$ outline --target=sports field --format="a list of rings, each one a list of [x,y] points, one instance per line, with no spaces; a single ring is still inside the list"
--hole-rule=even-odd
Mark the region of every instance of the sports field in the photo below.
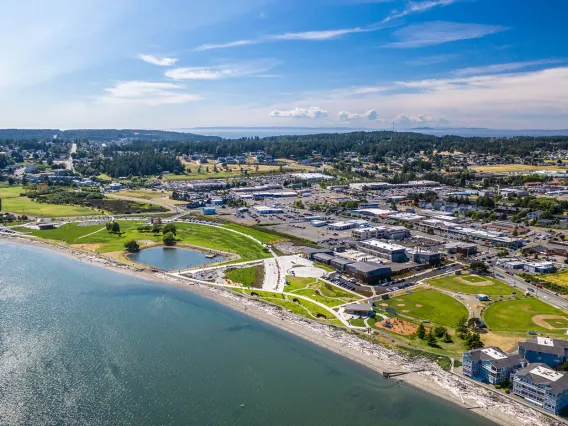
[[[140,232],[136,229],[145,223],[137,221],[119,221],[122,235],[113,234],[106,231],[102,225],[88,226],[80,226],[75,223],[64,225],[58,229],[42,231],[32,231],[33,235],[47,239],[62,241],[68,244],[79,244],[88,249],[99,252],[123,251],[124,242],[133,239],[139,241],[162,242],[162,234],[155,235],[150,232]],[[266,252],[261,245],[246,237],[221,228],[189,223],[176,223],[178,242],[233,253],[240,256],[240,261],[246,261],[271,257],[270,253]]]
[[[12,213],[18,215],[36,216],[57,217],[82,216],[87,215],[94,215],[100,212],[86,207],[66,205],[45,204],[36,202],[24,196],[20,196],[20,193],[24,191],[21,186],[0,186],[0,197],[2,200],[2,211]]]
[[[459,319],[468,313],[467,308],[461,303],[452,297],[435,290],[429,289],[417,289],[411,293],[400,296],[384,301],[376,302],[381,307],[394,309],[397,313],[407,315],[419,319],[425,319],[437,324],[454,327]]]
[[[484,317],[487,327],[495,331],[526,332],[530,330],[552,333],[564,333],[568,327],[568,314],[545,303],[537,299],[531,298],[521,298],[523,299],[499,302],[489,306],[484,313]]]
[[[505,295],[510,295],[518,290],[497,279],[490,277],[474,275],[452,275],[428,280],[428,283],[434,286],[455,292],[470,294]]]

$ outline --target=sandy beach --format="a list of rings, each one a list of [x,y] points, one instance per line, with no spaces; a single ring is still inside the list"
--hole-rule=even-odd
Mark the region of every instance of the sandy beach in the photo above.
[[[179,279],[162,272],[156,272],[118,263],[112,259],[81,250],[44,241],[5,234],[0,236],[0,241],[22,244],[49,249],[77,260],[143,279],[183,288],[286,331],[352,360],[380,373],[405,371],[411,373],[389,379],[400,381],[401,385],[408,384],[445,399],[464,409],[470,410],[499,424],[507,426],[530,425],[561,425],[567,422],[548,416],[506,395],[487,388],[465,378],[443,370],[433,362],[426,359],[410,359],[400,350],[372,342],[341,329],[328,326],[292,314],[277,307],[243,296],[214,287]]]

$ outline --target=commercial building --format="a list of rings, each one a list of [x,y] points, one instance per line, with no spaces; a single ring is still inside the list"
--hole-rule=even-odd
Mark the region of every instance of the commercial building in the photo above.
[[[523,270],[528,272],[539,273],[551,273],[555,271],[555,267],[552,262],[542,261],[529,261],[524,259],[512,258],[505,258],[497,260],[497,265],[502,267],[506,269],[519,270]]]
[[[348,314],[354,315],[365,316],[373,312],[372,305],[368,303],[350,303],[344,307],[344,312]]]
[[[345,230],[354,228],[358,227],[358,224],[354,222],[336,222],[328,225],[329,230]]]
[[[436,219],[426,219],[419,224],[424,227],[439,231],[441,235],[450,234],[460,237],[477,240],[481,240],[514,248],[522,247],[523,243],[521,239],[505,237],[503,232],[476,229],[460,226],[456,224]]]
[[[191,191],[198,192],[202,192],[206,191],[224,189],[227,187],[227,183],[223,181],[219,180],[209,180],[207,181],[195,182],[187,184],[187,189]]]
[[[369,240],[358,242],[358,250],[383,258],[387,259],[393,262],[397,262],[401,263],[409,260],[404,246],[383,242],[375,239]]]
[[[212,215],[216,214],[216,208],[214,207],[203,207],[202,209],[202,213],[205,215]]]
[[[382,238],[386,239],[399,240],[410,237],[410,231],[406,227],[400,226],[377,226],[379,227],[360,228],[352,231],[352,236],[354,240],[360,241],[377,238]]]
[[[317,254],[325,254],[329,255],[333,258],[333,250],[321,248],[316,248],[304,247],[302,250],[306,258],[310,260],[314,260],[314,256]]]
[[[291,174],[292,177],[299,180],[310,182],[326,180],[331,180],[335,179],[333,176],[327,175],[321,173],[317,173],[313,172],[315,173],[299,173]]]
[[[478,381],[494,385],[502,383],[509,379],[511,373],[517,369],[522,367],[526,364],[519,355],[508,355],[497,347],[488,347],[486,348],[476,349],[464,352],[462,363],[464,375]]]
[[[376,217],[386,217],[396,213],[395,211],[387,210],[376,208],[366,208],[362,209],[355,210],[351,213],[358,214]]]
[[[469,243],[461,242],[453,242],[445,245],[445,249],[446,249],[448,254],[460,254],[467,257],[468,256],[477,254],[477,245]]]
[[[255,206],[252,208],[258,212],[258,213],[262,215],[271,214],[277,214],[284,213],[284,209],[275,207],[259,206]]]
[[[346,266],[346,271],[361,281],[368,284],[373,285],[377,284],[390,277],[392,272],[391,268],[375,262],[358,262],[354,263],[351,263]]]
[[[407,250],[407,254],[410,260],[418,264],[425,265],[439,265],[441,261],[441,257],[440,253],[429,251],[425,251],[417,248],[415,249],[411,249]]]
[[[322,227],[327,225],[328,223],[327,221],[319,220],[314,220],[309,222],[313,227]]]
[[[329,265],[339,271],[345,271],[348,265],[349,265],[355,262],[354,261],[341,257],[334,257],[330,260]]]
[[[542,337],[536,337],[519,343],[519,355],[526,359],[532,363],[542,363],[552,368],[554,368],[566,362],[568,354],[568,341]]]
[[[528,402],[536,405],[549,412],[556,414],[563,408],[568,405],[568,376],[565,372],[561,372],[550,369],[547,365],[540,363],[536,363],[528,366],[515,373],[512,377],[513,388],[512,390],[514,394],[524,399]]]

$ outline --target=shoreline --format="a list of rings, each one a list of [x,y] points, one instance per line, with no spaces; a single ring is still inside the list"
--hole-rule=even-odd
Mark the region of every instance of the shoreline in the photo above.
[[[471,411],[503,426],[534,425],[561,425],[565,423],[502,394],[491,390],[468,379],[443,370],[433,362],[423,358],[411,359],[399,350],[393,349],[386,345],[370,342],[354,334],[300,317],[272,305],[218,288],[173,277],[165,272],[156,272],[119,263],[114,259],[65,245],[60,245],[54,242],[11,235],[1,235],[0,240],[54,251],[69,258],[146,280],[187,290],[287,332],[371,369],[380,374],[386,371],[424,371],[407,374],[393,379],[410,385],[451,402],[457,407]]]

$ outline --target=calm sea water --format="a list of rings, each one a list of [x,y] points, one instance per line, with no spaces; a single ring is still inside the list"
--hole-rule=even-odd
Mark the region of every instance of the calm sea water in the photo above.
[[[45,250],[0,242],[0,425],[342,425],[488,425],[493,424],[473,414],[405,385],[399,387],[395,381],[382,379],[378,374],[300,339],[186,291],[150,283],[79,262]]]
[[[128,255],[129,259],[136,262],[157,267],[164,270],[185,269],[222,261],[224,257],[219,255],[209,259],[205,253],[199,251],[181,248],[167,247],[153,247]]]

